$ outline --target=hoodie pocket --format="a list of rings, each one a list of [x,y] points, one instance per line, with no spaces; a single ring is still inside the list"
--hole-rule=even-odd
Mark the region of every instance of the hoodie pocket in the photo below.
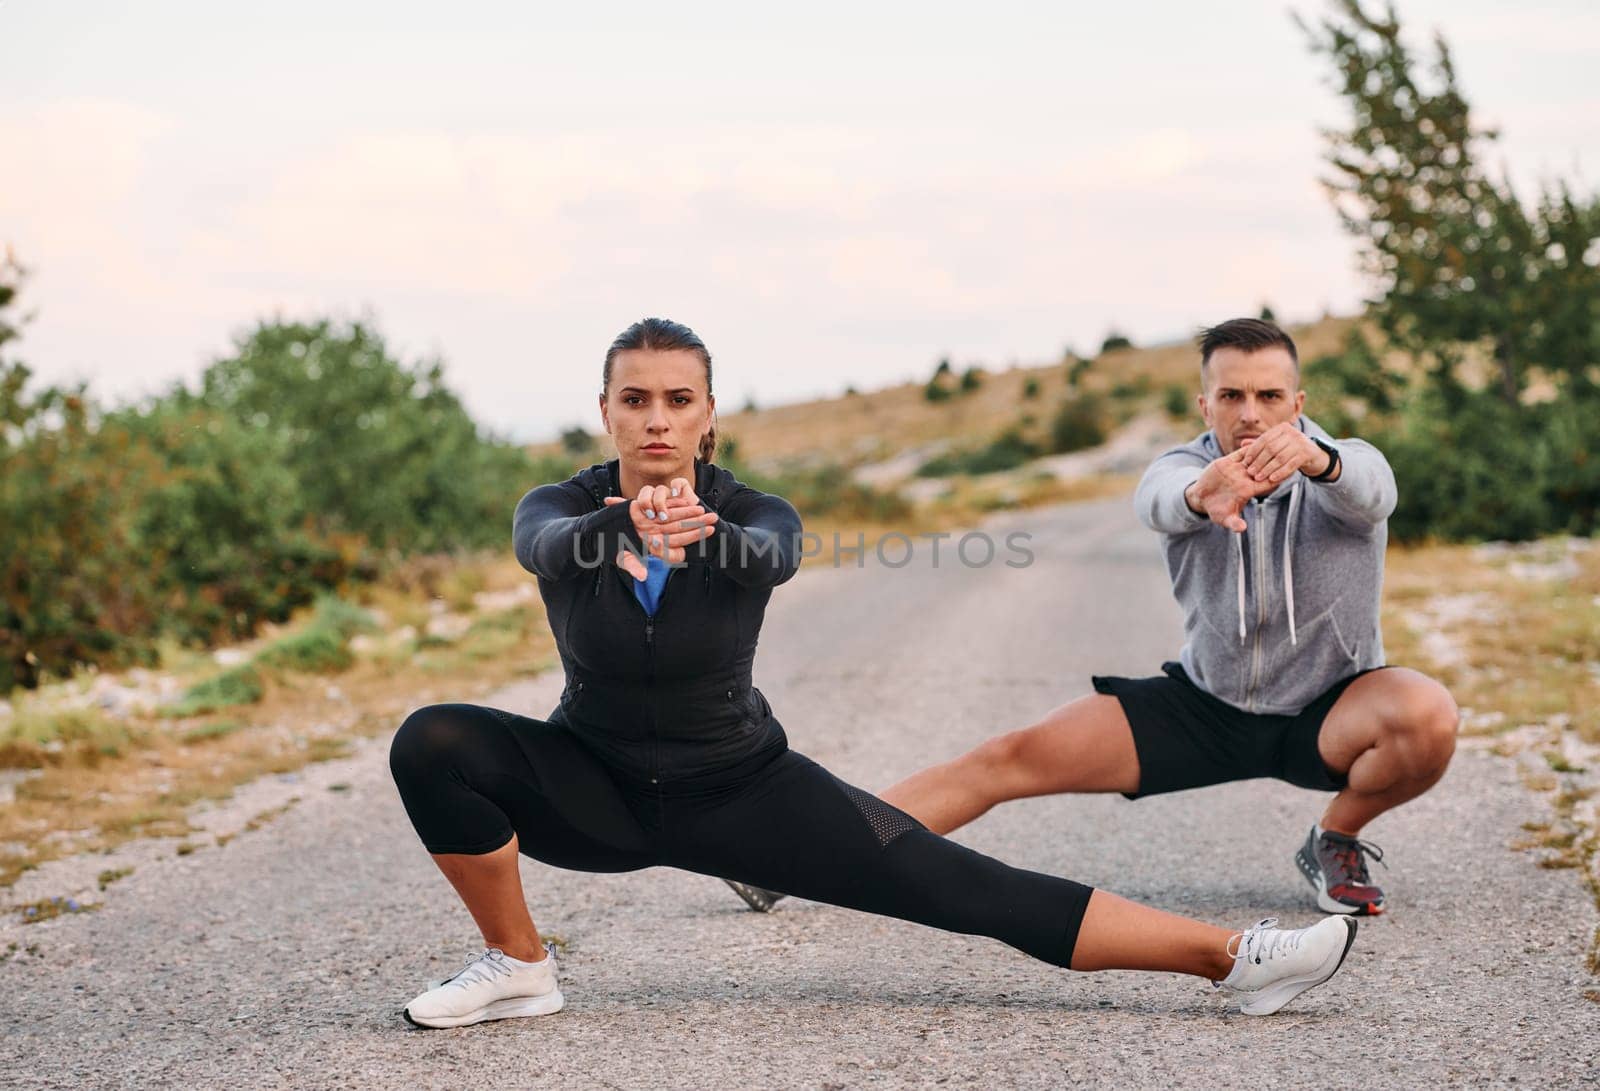
[[[1275,664],[1275,673],[1282,681],[1282,692],[1263,692],[1264,703],[1276,707],[1304,707],[1338,682],[1358,671],[1357,649],[1352,649],[1345,641],[1333,614],[1329,611],[1300,629],[1297,646],[1291,646],[1287,640],[1282,641],[1277,650],[1283,658]]]
[[[1345,637],[1339,626],[1336,614],[1331,609],[1326,616],[1329,622],[1331,631],[1341,650],[1354,663],[1359,662],[1361,650],[1359,644],[1353,647]]]

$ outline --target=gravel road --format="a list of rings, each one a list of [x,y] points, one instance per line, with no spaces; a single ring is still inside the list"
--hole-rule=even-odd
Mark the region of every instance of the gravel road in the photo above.
[[[1344,972],[1273,1019],[1244,1018],[1197,980],[1154,974],[1075,975],[1033,962],[1005,946],[803,902],[752,915],[719,882],[663,870],[619,876],[572,875],[523,861],[534,918],[561,943],[566,1010],[555,1017],[428,1033],[406,1027],[398,1010],[429,978],[445,976],[474,948],[472,925],[410,831],[376,742],[349,760],[308,770],[295,787],[302,801],[262,829],[180,858],[168,853],[108,890],[101,910],[0,933],[31,947],[0,963],[0,1085],[35,1087],[824,1087],[950,1085],[1278,1086],[1579,1085],[1600,1080],[1600,983],[1583,965],[1598,913],[1577,872],[1543,870],[1508,846],[1545,805],[1520,786],[1511,762],[1466,749],[1438,789],[1367,831],[1389,854],[1392,914],[1364,925]],[[1119,500],[1008,516],[985,527],[998,540],[1014,529],[1032,533],[1033,566],[963,568],[946,542],[934,572],[926,541],[910,566],[808,571],[774,596],[756,675],[797,747],[857,784],[875,789],[1088,690],[1089,673],[1148,673],[1175,651],[1180,629],[1155,542]],[[1174,910],[1239,927],[1273,914],[1296,926],[1317,917],[1290,857],[1321,805],[1315,794],[1257,781],[1129,804],[1117,797],[1060,798],[1009,804],[957,835],[976,848]],[[498,704],[540,716],[552,706],[560,681],[546,676],[501,692]]]

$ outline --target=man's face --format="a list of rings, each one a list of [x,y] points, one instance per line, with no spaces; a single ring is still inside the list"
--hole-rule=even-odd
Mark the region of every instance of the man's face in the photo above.
[[[1277,346],[1251,351],[1229,346],[1214,350],[1205,368],[1199,404],[1206,423],[1214,431],[1224,456],[1248,444],[1274,425],[1295,420],[1302,410],[1306,392],[1298,388],[1298,370],[1287,349]]]

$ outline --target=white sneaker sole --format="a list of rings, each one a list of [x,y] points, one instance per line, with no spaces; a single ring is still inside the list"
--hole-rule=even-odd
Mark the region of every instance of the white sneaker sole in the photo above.
[[[1312,972],[1277,982],[1250,994],[1242,1001],[1240,1011],[1246,1015],[1263,1016],[1275,1013],[1302,993],[1323,983],[1332,977],[1342,965],[1356,937],[1358,926],[1354,917],[1345,916],[1339,919],[1348,926],[1345,943]]]
[[[560,1011],[564,1006],[564,997],[558,988],[550,993],[531,997],[513,997],[491,1003],[473,1012],[461,1016],[417,1018],[408,1008],[403,1011],[404,1018],[414,1026],[432,1029],[448,1029],[501,1019],[547,1015]]]
[[[1373,916],[1382,915],[1382,903],[1359,905],[1352,905],[1335,899],[1327,893],[1325,882],[1319,880],[1315,889],[1315,900],[1318,907],[1326,913],[1354,916],[1360,915]]]

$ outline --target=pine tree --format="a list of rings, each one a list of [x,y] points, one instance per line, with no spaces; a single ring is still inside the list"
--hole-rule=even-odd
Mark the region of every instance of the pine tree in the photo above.
[[[1390,340],[1430,364],[1435,380],[1447,387],[1455,384],[1462,343],[1487,344],[1501,395],[1512,404],[1520,398],[1531,365],[1589,384],[1586,370],[1600,355],[1600,198],[1576,196],[1566,182],[1549,183],[1531,210],[1519,198],[1502,170],[1493,174],[1483,163],[1496,132],[1478,127],[1460,87],[1448,44],[1437,35],[1426,75],[1403,41],[1395,8],[1369,15],[1359,0],[1333,0],[1333,13],[1313,26],[1301,21],[1313,51],[1333,62],[1338,90],[1352,111],[1348,128],[1324,131],[1334,175],[1325,181],[1345,229],[1359,240],[1363,268],[1379,290],[1369,310]]]

